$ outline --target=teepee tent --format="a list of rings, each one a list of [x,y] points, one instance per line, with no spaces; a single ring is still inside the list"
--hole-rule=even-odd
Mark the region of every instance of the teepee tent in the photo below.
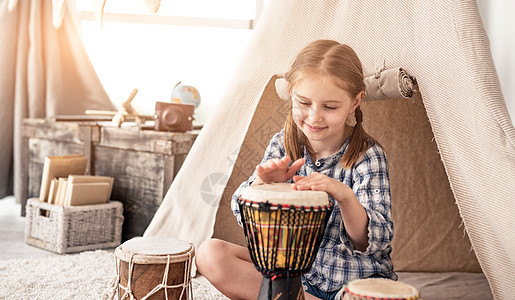
[[[145,234],[149,236],[170,236],[190,241],[198,246],[205,240],[214,236],[241,243],[242,239],[229,208],[230,195],[260,160],[269,137],[282,125],[285,106],[274,92],[274,75],[285,72],[300,49],[314,39],[333,39],[351,46],[358,54],[363,64],[365,75],[371,75],[379,68],[402,68],[417,80],[418,92],[412,100],[394,99],[364,103],[365,124],[370,134],[382,143],[388,155],[391,173],[394,222],[396,229],[392,253],[396,270],[424,272],[484,272],[494,297],[498,299],[508,299],[515,294],[515,283],[509,276],[515,268],[515,238],[512,232],[515,227],[515,130],[509,117],[490,52],[488,40],[475,2],[450,0],[434,1],[413,0],[397,1],[278,1],[270,2],[259,23],[231,83],[221,95],[223,100],[207,122]]]

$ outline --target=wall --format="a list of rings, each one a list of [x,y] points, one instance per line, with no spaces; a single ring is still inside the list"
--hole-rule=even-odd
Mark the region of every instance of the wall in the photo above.
[[[493,57],[503,92],[513,123],[515,124],[515,67],[515,56],[512,54],[515,53],[515,18],[513,18],[513,12],[515,12],[515,1],[509,0],[478,0],[480,12],[489,38]]]
[[[180,81],[197,87],[202,97],[202,104],[196,111],[197,123],[204,123],[218,103],[225,100],[219,98],[238,64],[239,58],[252,31],[239,29],[194,28],[171,26],[154,26],[150,25],[105,23],[103,29],[98,29],[98,23],[82,21],[84,42],[93,64],[111,99],[119,107],[133,88],[139,88],[139,92],[132,105],[142,114],[153,114],[155,101],[168,101],[174,84]],[[492,53],[509,112],[515,125],[515,90],[514,79],[515,60],[512,55],[515,51],[515,18],[510,16],[515,9],[515,0],[477,0],[486,30],[489,36]]]

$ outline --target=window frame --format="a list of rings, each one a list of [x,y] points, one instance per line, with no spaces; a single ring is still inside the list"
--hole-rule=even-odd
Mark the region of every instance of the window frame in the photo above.
[[[145,24],[170,25],[177,26],[217,27],[220,28],[247,29],[254,29],[264,9],[264,0],[255,0],[255,14],[253,19],[240,19],[218,18],[196,17],[176,16],[130,13],[121,13],[105,12],[103,13],[102,22],[115,22],[122,23]],[[80,15],[81,21],[93,21],[97,19],[96,13],[91,11],[80,11]]]

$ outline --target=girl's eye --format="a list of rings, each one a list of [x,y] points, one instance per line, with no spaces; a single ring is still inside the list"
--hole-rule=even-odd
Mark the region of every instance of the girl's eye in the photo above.
[[[299,97],[295,94],[291,97],[296,101],[296,102],[302,106],[309,106],[311,103],[305,99],[303,99]]]
[[[310,102],[303,100],[297,98],[296,100],[299,104],[303,106],[307,106],[310,105]]]
[[[336,109],[338,107],[331,106],[327,106],[326,104],[325,108],[332,110]]]

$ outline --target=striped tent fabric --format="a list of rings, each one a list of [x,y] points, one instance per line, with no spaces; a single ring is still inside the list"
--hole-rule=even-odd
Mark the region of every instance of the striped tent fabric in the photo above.
[[[418,87],[455,200],[474,251],[496,299],[508,299],[515,295],[515,281],[509,277],[515,267],[515,239],[512,232],[515,226],[515,130],[510,119],[490,52],[489,45],[476,2],[467,0],[343,1],[271,0],[256,28],[253,36],[230,83],[222,92],[219,106],[206,123],[185,162],[146,232],[146,236],[173,236],[191,241],[197,246],[212,236],[215,219],[221,197],[263,89],[273,75],[284,73],[300,49],[314,39],[333,39],[351,46],[362,60],[365,75],[373,74],[378,65],[384,63],[387,69],[401,66],[409,74],[417,78]]]

